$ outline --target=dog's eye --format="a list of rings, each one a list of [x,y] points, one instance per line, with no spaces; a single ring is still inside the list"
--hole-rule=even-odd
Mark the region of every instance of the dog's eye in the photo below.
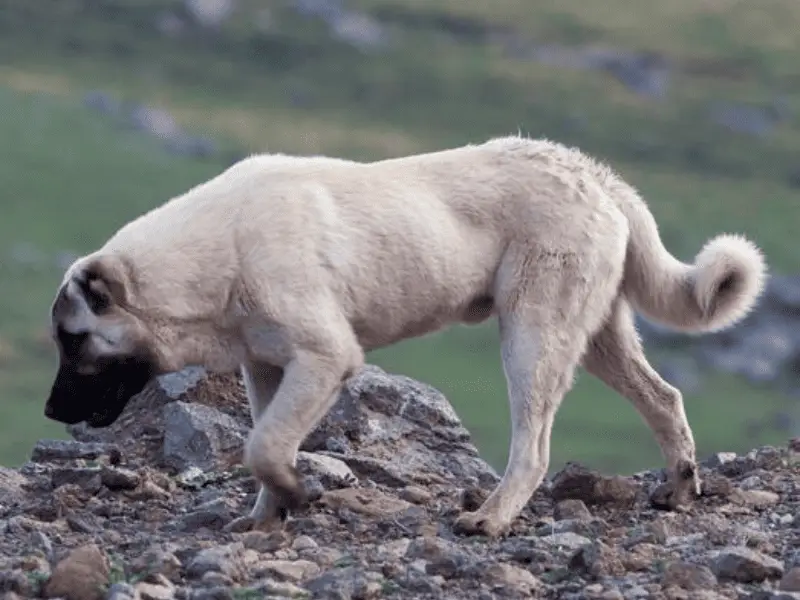
[[[83,280],[78,280],[77,282],[87,302],[91,311],[95,314],[101,314],[109,308],[110,304],[110,299],[105,294],[93,287],[88,279]]]

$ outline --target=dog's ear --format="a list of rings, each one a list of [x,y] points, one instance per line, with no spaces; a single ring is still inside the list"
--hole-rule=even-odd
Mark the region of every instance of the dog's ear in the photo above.
[[[128,303],[131,283],[130,272],[123,260],[115,256],[105,255],[96,257],[86,264],[83,270],[84,279],[80,284],[87,300],[93,312],[99,314],[113,305],[123,306]]]

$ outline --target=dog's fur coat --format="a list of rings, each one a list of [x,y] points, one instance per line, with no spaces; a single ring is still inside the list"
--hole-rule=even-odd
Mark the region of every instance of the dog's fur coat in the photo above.
[[[102,248],[76,261],[66,273],[53,308],[53,325],[62,360],[45,413],[56,420],[103,426],[113,422],[150,377],[199,363],[214,371],[242,370],[254,424],[245,452],[245,463],[264,485],[249,518],[258,526],[276,521],[305,499],[293,465],[300,443],[336,400],[342,382],[363,364],[365,352],[457,322],[476,323],[497,315],[512,418],[510,453],[503,479],[478,511],[461,514],[456,529],[495,535],[505,530],[546,475],[553,419],[579,364],[631,401],[654,433],[667,462],[673,504],[699,490],[693,438],[679,391],[664,381],[647,362],[634,327],[632,307],[655,320],[685,332],[716,331],[736,323],[752,309],[762,289],[767,267],[760,251],[743,237],[723,234],[709,241],[690,265],[679,261],[662,246],[654,219],[637,192],[607,168],[576,150],[551,142],[509,137],[449,150],[368,163],[321,157],[253,156],[122,227]]]

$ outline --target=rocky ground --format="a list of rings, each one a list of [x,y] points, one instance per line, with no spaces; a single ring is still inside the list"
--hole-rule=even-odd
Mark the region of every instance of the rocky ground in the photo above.
[[[524,598],[598,599],[646,598],[678,600],[727,598],[800,599],[800,439],[779,448],[760,448],[744,456],[718,454],[703,462],[704,495],[685,511],[667,512],[653,507],[650,497],[664,474],[658,470],[629,477],[606,477],[572,464],[544,483],[505,539],[454,536],[451,525],[462,507],[474,508],[497,482],[497,473],[481,459],[445,397],[428,386],[369,367],[350,379],[336,407],[305,443],[298,464],[314,502],[307,509],[291,516],[281,531],[236,531],[232,520],[250,510],[257,486],[238,461],[250,421],[239,380],[188,370],[153,383],[109,430],[70,427],[73,440],[43,440],[32,449],[31,460],[19,469],[0,469],[0,591],[5,599],[43,597],[76,600],[219,600],[253,598],[450,598],[457,599]]]

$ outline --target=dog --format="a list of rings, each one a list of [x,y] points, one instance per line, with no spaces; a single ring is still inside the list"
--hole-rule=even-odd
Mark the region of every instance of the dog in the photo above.
[[[554,417],[579,365],[632,402],[654,434],[666,462],[669,507],[676,507],[700,493],[694,441],[680,391],[663,380],[647,361],[634,324],[634,310],[677,331],[696,333],[719,331],[735,324],[751,311],[763,290],[767,267],[762,250],[742,235],[723,233],[707,241],[690,265],[677,259],[662,244],[654,217],[637,191],[610,168],[576,149],[552,141],[510,136],[438,151],[364,163],[322,156],[252,155],[119,228],[102,247],[76,260],[65,273],[51,310],[53,336],[59,351],[59,365],[44,415],[59,422],[109,426],[152,377],[198,364],[217,372],[242,372],[253,423],[242,457],[261,485],[258,497],[245,519],[251,527],[271,527],[307,500],[294,463],[300,444],[336,401],[343,382],[365,363],[365,353],[457,323],[475,324],[496,317],[511,414],[509,461],[498,484],[478,510],[460,513],[453,524],[457,532],[498,536],[507,530],[547,474]]]

